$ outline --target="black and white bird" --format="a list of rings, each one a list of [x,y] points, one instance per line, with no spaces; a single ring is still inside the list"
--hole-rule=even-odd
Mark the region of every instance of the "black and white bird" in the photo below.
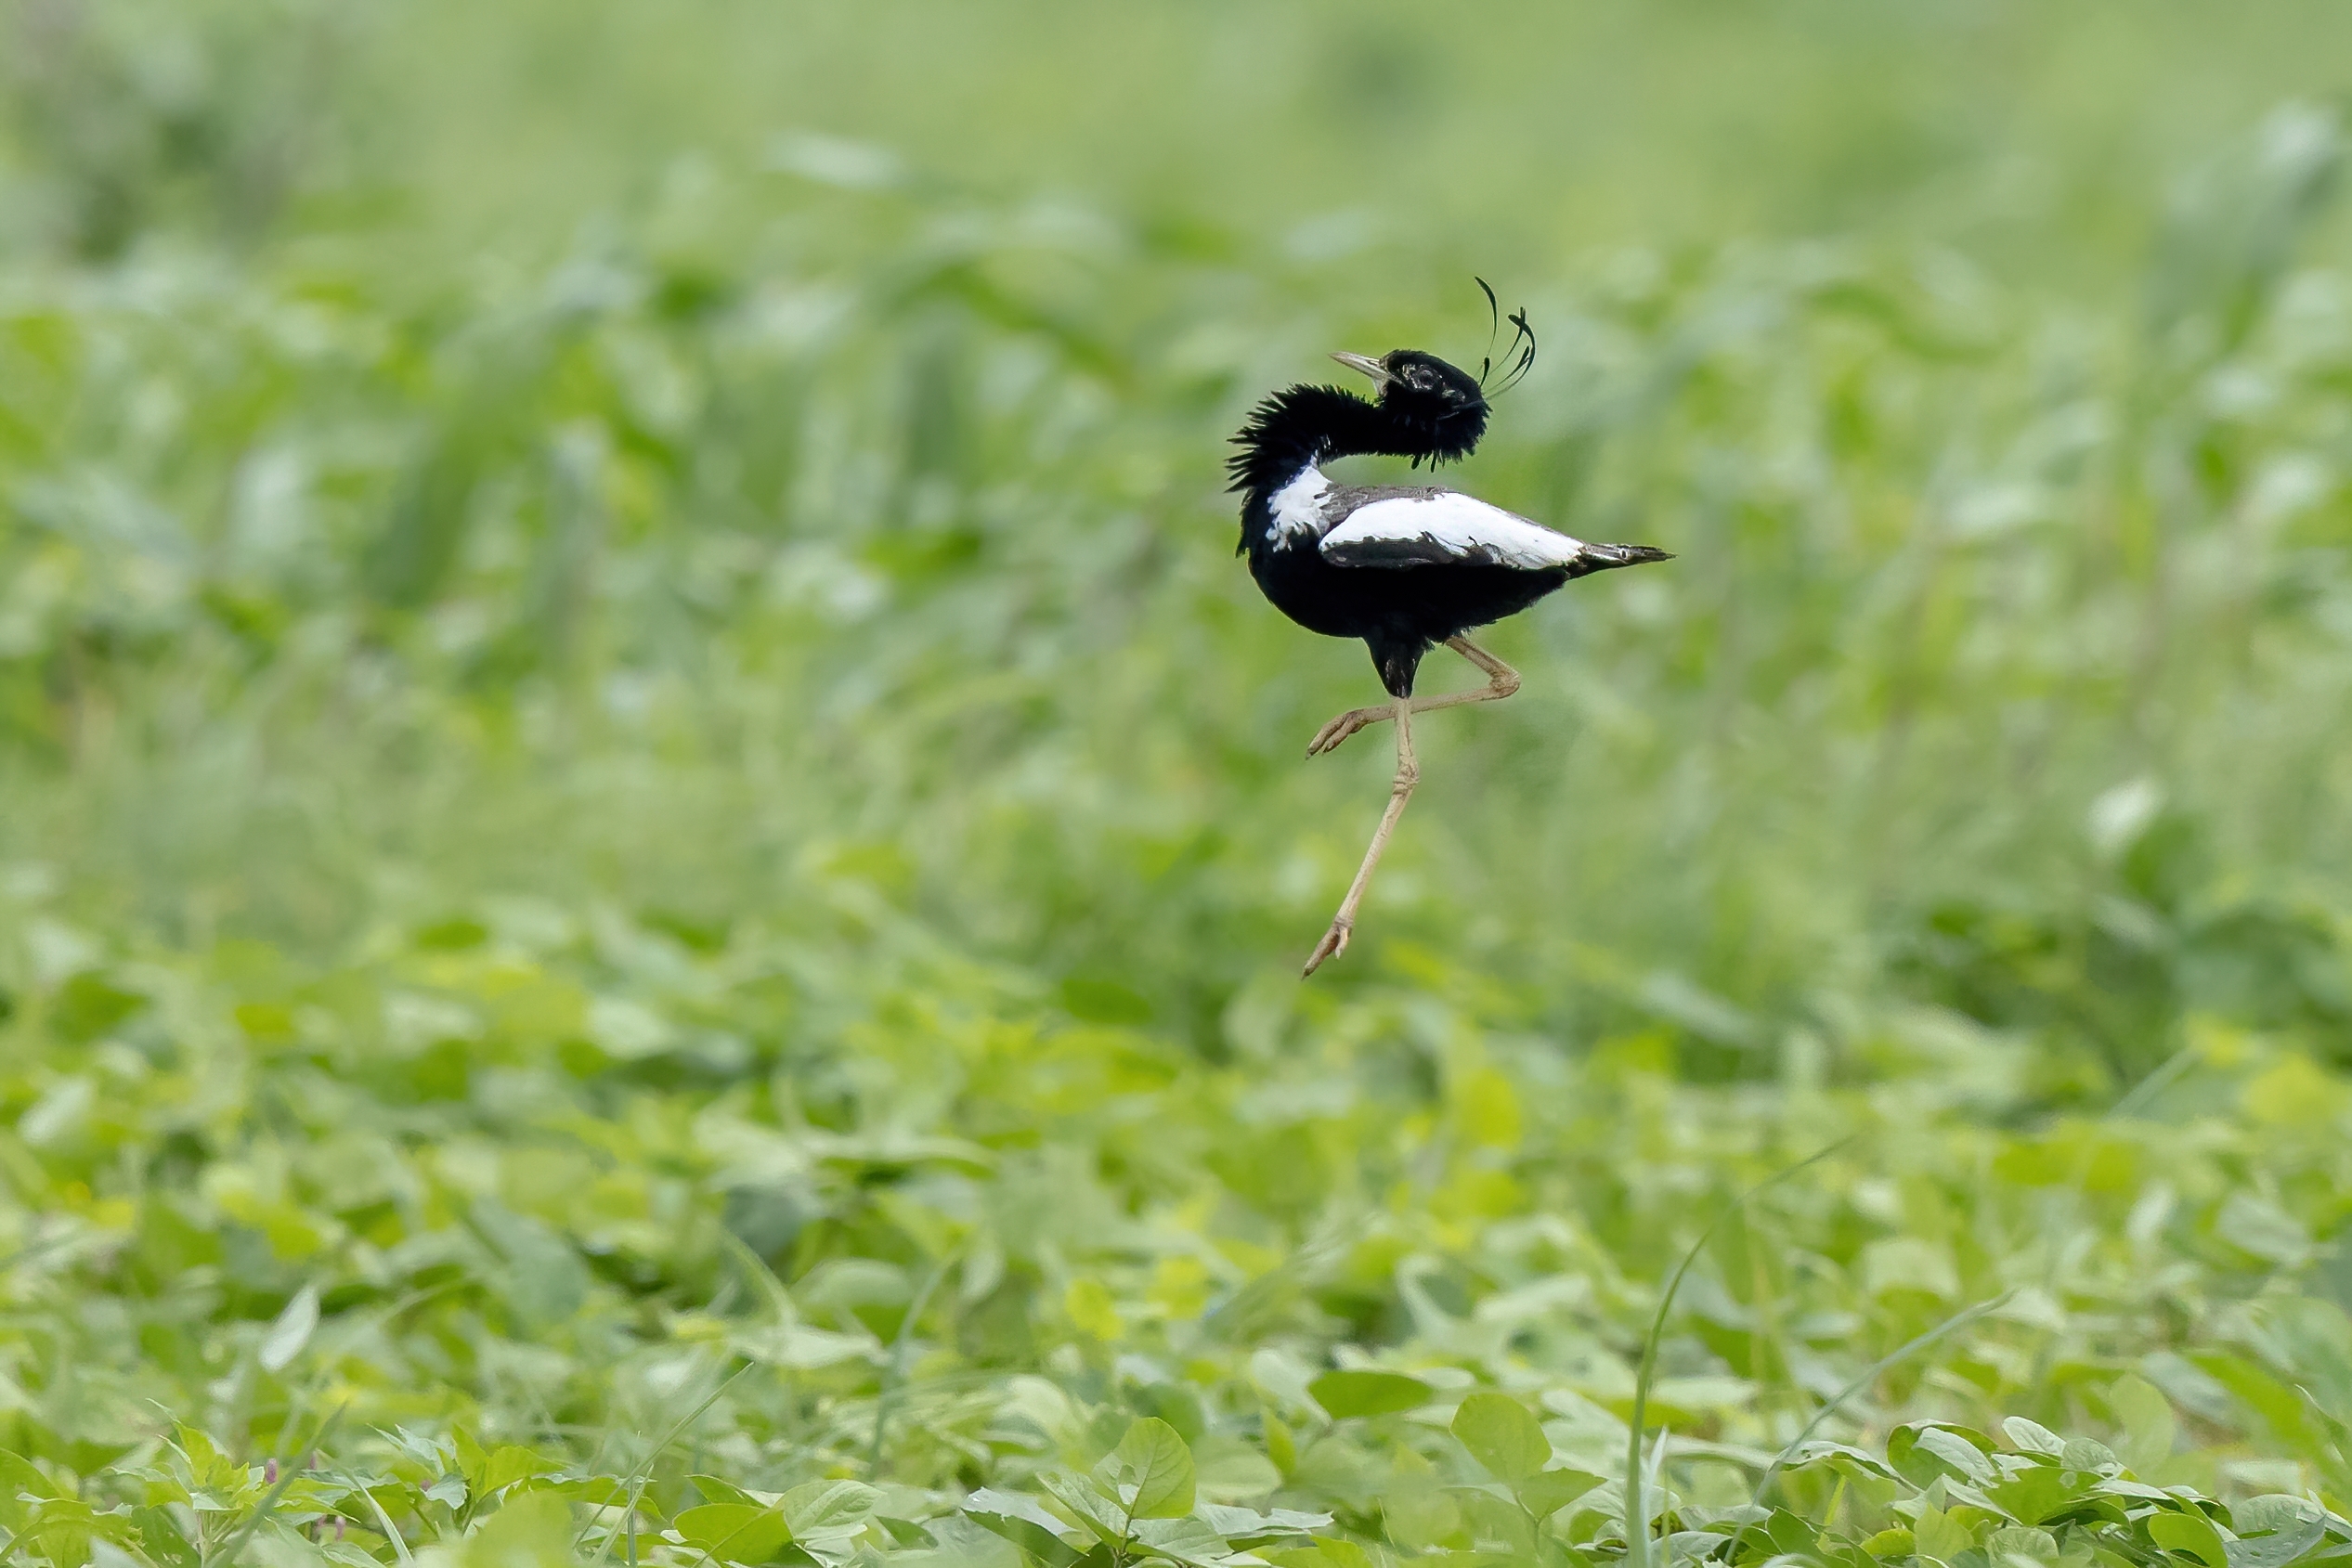
[[[1435,465],[1466,457],[1481,440],[1490,413],[1485,382],[1423,351],[1398,349],[1378,359],[1344,351],[1332,357],[1372,379],[1377,393],[1371,401],[1337,387],[1298,384],[1266,398],[1234,439],[1233,488],[1244,495],[1241,552],[1267,600],[1300,625],[1324,635],[1365,640],[1391,703],[1343,712],[1320,728],[1306,750],[1309,757],[1332,749],[1360,729],[1392,718],[1397,723],[1397,764],[1390,801],[1334,921],[1305,965],[1306,975],[1346,948],[1364,891],[1419,777],[1410,733],[1413,713],[1509,697],[1521,684],[1518,674],[1462,634],[1527,608],[1579,576],[1670,558],[1668,552],[1643,545],[1587,543],[1442,486],[1340,486],[1324,474],[1322,464],[1350,455],[1392,455]],[[1424,654],[1443,642],[1488,676],[1484,689],[1415,699],[1415,677]],[[1522,311],[1510,318],[1517,330],[1495,395],[1514,384],[1534,362],[1534,336]]]

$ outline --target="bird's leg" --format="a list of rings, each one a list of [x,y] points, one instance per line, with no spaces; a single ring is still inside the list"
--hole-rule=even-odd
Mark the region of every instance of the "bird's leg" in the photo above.
[[[1345,951],[1358,911],[1375,868],[1418,781],[1419,771],[1411,736],[1411,715],[1414,706],[1410,699],[1398,698],[1390,712],[1397,723],[1397,763],[1391,797],[1363,860],[1332,925],[1305,965],[1302,977],[1311,975],[1326,960]]]
[[[1471,702],[1499,700],[1514,694],[1520,688],[1521,677],[1514,669],[1488,652],[1479,647],[1465,637],[1458,635],[1448,640],[1447,645],[1477,667],[1489,677],[1489,689],[1483,693],[1459,693],[1448,698],[1431,699],[1428,706],[1435,706],[1453,702]]]
[[[1423,712],[1455,706],[1501,700],[1517,692],[1522,680],[1515,670],[1462,636],[1449,639],[1447,645],[1475,664],[1488,676],[1488,685],[1484,689],[1413,700],[1412,712]],[[1394,705],[1356,708],[1337,716],[1319,730],[1306,749],[1309,757],[1332,750],[1351,735],[1371,725],[1392,718],[1396,711]]]

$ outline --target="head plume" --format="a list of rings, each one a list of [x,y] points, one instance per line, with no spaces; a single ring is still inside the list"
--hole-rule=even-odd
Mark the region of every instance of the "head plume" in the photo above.
[[[1500,311],[1499,302],[1493,289],[1481,278],[1473,278],[1490,305],[1490,329],[1488,353],[1482,360],[1479,381],[1483,393],[1491,399],[1517,385],[1531,369],[1536,355],[1536,339],[1524,306],[1505,317]],[[1500,379],[1491,387],[1487,384],[1497,365],[1492,351],[1501,320],[1506,319],[1514,327],[1514,335],[1503,351]]]

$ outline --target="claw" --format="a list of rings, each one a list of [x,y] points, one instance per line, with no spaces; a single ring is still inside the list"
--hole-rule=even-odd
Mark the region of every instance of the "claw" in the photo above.
[[[1302,978],[1311,976],[1327,959],[1337,956],[1345,952],[1350,937],[1352,922],[1336,920],[1319,943],[1303,969]]]
[[[1386,707],[1362,707],[1343,713],[1325,724],[1310,742],[1306,754],[1310,758],[1334,749],[1350,736],[1371,724],[1393,717],[1393,709]]]

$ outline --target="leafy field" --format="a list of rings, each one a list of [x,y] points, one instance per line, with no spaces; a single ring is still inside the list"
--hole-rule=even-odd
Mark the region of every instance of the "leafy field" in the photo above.
[[[2352,776],[2351,252],[2336,202],[2347,21],[2316,5],[2216,20],[2188,7],[1484,6],[1479,32],[1406,6],[406,6],[26,0],[0,16],[0,1562],[128,1562],[1555,1563],[2272,1568],[2352,1553]],[[1344,347],[1479,354],[1477,271],[1532,313],[1543,355],[1460,483],[1585,536],[1663,545],[1675,563],[1582,583],[1493,635],[1526,690],[1419,728],[1425,778],[1345,959],[1297,980],[1384,798],[1386,737],[1303,761],[1316,725],[1375,690],[1363,653],[1283,623],[1234,563],[1222,443],[1252,401]]]

